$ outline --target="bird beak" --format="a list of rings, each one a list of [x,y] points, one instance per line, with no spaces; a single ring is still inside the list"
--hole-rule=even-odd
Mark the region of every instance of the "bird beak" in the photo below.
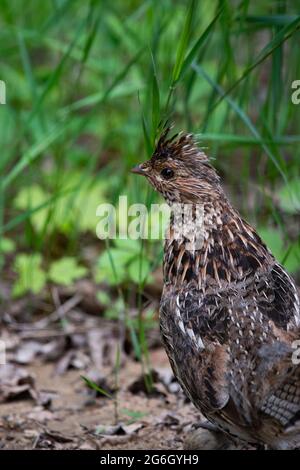
[[[146,170],[141,166],[143,165],[138,165],[134,167],[131,170],[132,173],[141,175],[145,176],[146,174]]]

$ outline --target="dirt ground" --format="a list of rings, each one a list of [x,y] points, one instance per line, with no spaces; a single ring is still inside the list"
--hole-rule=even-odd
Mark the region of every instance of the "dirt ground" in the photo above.
[[[81,377],[82,372],[71,368],[62,375],[55,374],[54,364],[37,363],[26,367],[26,371],[34,378],[35,389],[48,397],[48,402],[42,406],[27,394],[22,399],[22,394],[0,405],[0,448],[5,449],[149,449],[182,449],[186,433],[192,428],[192,423],[199,420],[200,416],[191,404],[187,403],[181,392],[175,387],[176,393],[169,393],[162,383],[155,384],[153,393],[149,396],[138,388],[141,384],[135,387],[134,393],[129,391],[130,385],[135,383],[141,372],[141,365],[133,360],[126,360],[126,366],[121,368],[119,378],[119,390],[117,400],[117,413],[112,399],[101,396],[91,396]],[[172,376],[164,350],[160,348],[151,352],[151,362],[155,368],[167,377]],[[110,370],[103,371],[109,375]]]
[[[122,322],[103,317],[100,305],[95,302],[95,293],[87,283],[77,283],[71,292],[54,290],[51,297],[40,298],[34,297],[7,303],[0,316],[0,449],[84,449],[88,450],[133,449],[175,449],[230,448],[218,435],[214,435],[198,426],[206,420],[188,400],[174,377],[161,342],[157,317],[145,331],[148,355],[144,352],[142,361],[135,358],[138,356],[131,330]],[[5,364],[1,364],[1,344],[5,346]],[[137,313],[134,309],[128,312],[132,321],[136,321]],[[157,312],[157,296],[153,296],[153,310]]]

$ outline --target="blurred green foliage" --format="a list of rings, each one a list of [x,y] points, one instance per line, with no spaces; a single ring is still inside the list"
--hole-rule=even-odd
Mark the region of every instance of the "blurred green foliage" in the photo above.
[[[12,283],[12,294],[17,297],[28,292],[39,293],[48,283],[69,284],[82,277],[112,286],[137,285],[139,292],[152,278],[152,273],[162,260],[161,242],[134,241],[126,245],[119,240],[105,244],[96,239],[96,207],[103,202],[111,202],[117,206],[119,194],[128,195],[129,203],[140,202],[149,205],[158,199],[142,180],[129,174],[129,168],[146,158],[151,152],[160,121],[171,116],[176,126],[196,133],[223,177],[231,197],[246,218],[259,227],[262,236],[278,258],[293,273],[299,275],[300,259],[299,219],[300,203],[300,107],[291,102],[291,83],[300,77],[299,41],[300,1],[179,1],[163,0],[127,1],[31,0],[2,0],[0,12],[0,79],[6,82],[7,104],[0,106],[0,240],[2,277]],[[87,258],[84,247],[97,246],[98,257]]]

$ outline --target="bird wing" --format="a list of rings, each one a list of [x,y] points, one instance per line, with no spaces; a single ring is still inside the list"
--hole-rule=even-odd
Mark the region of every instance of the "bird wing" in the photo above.
[[[197,288],[189,288],[180,292],[177,296],[167,300],[161,309],[161,328],[167,351],[175,374],[190,398],[201,411],[211,419],[224,424],[224,429],[257,429],[261,427],[265,417],[273,419],[272,415],[278,395],[282,396],[292,382],[297,382],[297,372],[289,373],[288,361],[291,357],[291,329],[296,330],[299,316],[299,298],[293,283],[280,265],[275,264],[265,273],[255,273],[252,279],[238,286],[206,292],[201,294]],[[286,413],[288,423],[298,414],[298,406],[282,403],[281,407],[289,407],[290,416]],[[297,401],[298,392],[296,387],[295,397]],[[289,394],[295,389],[291,388]]]
[[[276,263],[265,274],[256,274],[252,286],[248,284],[247,289],[248,294],[241,299],[235,298],[229,311],[231,319],[229,331],[230,343],[230,351],[228,367],[230,371],[229,394],[234,403],[239,415],[251,426],[259,426],[267,416],[272,419],[276,428],[286,428],[293,424],[300,422],[300,366],[293,362],[294,342],[299,336],[299,298],[297,288],[289,276],[280,265]]]
[[[300,306],[299,293],[297,288],[293,281],[280,264],[276,263],[270,267],[267,273],[257,275],[253,287],[253,294],[257,300],[258,306],[261,312],[279,328],[286,330],[292,330],[300,327]]]
[[[223,408],[229,397],[226,385],[225,376],[227,357],[226,345],[224,340],[226,335],[226,312],[217,307],[218,299],[206,296],[205,301],[196,289],[190,289],[187,291],[183,291],[176,296],[166,299],[161,303],[160,314],[160,325],[163,341],[175,375],[191,400],[203,412]],[[212,311],[214,307],[218,314],[216,318]]]

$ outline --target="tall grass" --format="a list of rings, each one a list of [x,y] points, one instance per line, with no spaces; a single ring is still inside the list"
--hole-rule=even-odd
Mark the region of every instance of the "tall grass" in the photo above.
[[[200,134],[201,143],[213,158],[231,196],[245,216],[257,225],[274,251],[295,275],[299,274],[300,258],[299,222],[300,162],[300,107],[291,102],[291,83],[300,77],[299,43],[300,37],[300,2],[248,1],[184,1],[180,2],[148,0],[122,2],[50,0],[38,4],[34,1],[2,0],[0,15],[0,78],[7,83],[7,104],[0,107],[0,236],[6,240],[0,247],[4,253],[1,264],[9,263],[8,271],[2,270],[2,278],[14,282],[11,266],[18,252],[41,253],[46,265],[61,252],[57,232],[64,232],[63,253],[81,259],[86,229],[78,227],[78,218],[68,220],[67,215],[78,209],[79,198],[95,186],[105,198],[116,203],[120,194],[127,194],[131,202],[153,202],[157,197],[143,182],[129,175],[128,168],[151,155],[160,122],[171,117],[176,126]],[[137,355],[147,357],[147,347],[145,342],[143,294],[145,283],[142,276],[138,287],[139,332],[131,331]],[[140,260],[151,258],[151,270],[161,262],[161,245],[141,243]],[[116,292],[128,299],[128,283]],[[7,247],[7,239],[15,242],[13,253]],[[111,249],[99,244],[99,252]]]

